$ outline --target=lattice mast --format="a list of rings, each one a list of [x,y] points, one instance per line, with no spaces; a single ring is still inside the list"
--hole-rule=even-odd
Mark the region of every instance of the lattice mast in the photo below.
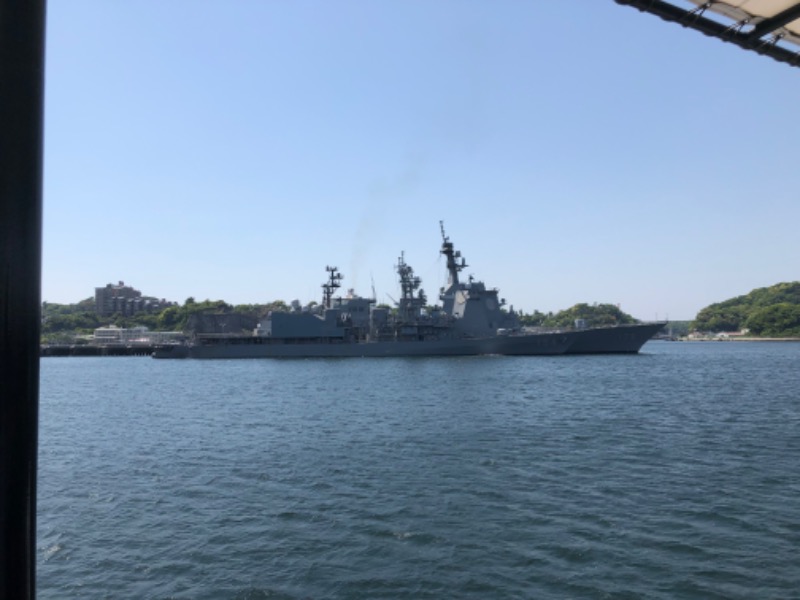
[[[420,310],[424,308],[427,302],[427,297],[421,288],[421,278],[415,275],[412,267],[405,262],[404,257],[404,252],[401,252],[396,269],[400,280],[401,296],[398,306],[400,316],[402,321],[409,322],[414,321],[419,316]]]
[[[327,309],[331,309],[331,300],[336,289],[341,287],[340,281],[343,279],[343,275],[339,273],[337,267],[326,266],[326,271],[330,274],[327,282],[322,284],[323,292],[323,307]]]
[[[453,244],[445,233],[443,221],[440,221],[440,227],[443,240],[442,247],[440,251],[447,258],[448,280],[448,289],[459,285],[459,273],[468,266],[461,255],[460,251],[455,251]]]

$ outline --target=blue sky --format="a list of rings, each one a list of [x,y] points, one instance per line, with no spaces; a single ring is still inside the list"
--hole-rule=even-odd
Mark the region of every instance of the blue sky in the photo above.
[[[800,251],[800,170],[796,164],[800,71],[606,0],[578,3],[511,0],[284,1],[274,0],[126,2],[52,0],[48,8],[45,133],[43,301],[68,303],[92,296],[95,287],[122,280],[147,294],[182,302],[189,296],[241,303],[319,299],[326,265],[339,266],[346,286],[384,302],[398,294],[393,266],[402,250],[432,299],[445,280],[439,221],[470,264],[466,272],[494,287],[517,309],[556,311],[580,302],[610,302],[641,319],[691,319],[703,306],[774,283],[797,280]]]

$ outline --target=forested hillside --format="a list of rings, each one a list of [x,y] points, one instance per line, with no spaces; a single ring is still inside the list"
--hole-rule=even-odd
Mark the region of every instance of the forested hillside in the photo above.
[[[90,334],[97,328],[112,325],[125,328],[144,326],[151,330],[166,331],[185,331],[193,319],[205,314],[227,314],[236,313],[257,319],[261,318],[271,310],[289,310],[284,301],[277,301],[266,304],[230,305],[222,300],[206,300],[199,302],[190,297],[181,305],[170,306],[158,312],[148,313],[143,312],[130,316],[118,314],[102,317],[96,314],[94,299],[88,298],[75,304],[58,304],[45,302],[42,306],[42,340],[48,342],[68,341],[77,334]]]
[[[779,283],[766,288],[758,288],[745,295],[736,297],[705,307],[698,313],[692,325],[694,330],[707,332],[727,332],[747,329],[752,335],[768,337],[779,337],[800,336],[800,282]]]
[[[573,327],[577,319],[583,319],[587,326],[598,326],[637,323],[637,319],[622,311],[616,306],[612,304],[593,304],[579,303],[570,308],[554,313],[542,313],[538,311],[528,315],[522,315],[521,320],[523,325],[549,327]]]

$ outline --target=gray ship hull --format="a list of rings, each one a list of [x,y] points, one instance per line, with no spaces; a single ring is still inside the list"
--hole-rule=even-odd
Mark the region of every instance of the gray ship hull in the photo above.
[[[578,336],[579,332],[554,332],[538,334],[497,336],[488,338],[403,341],[350,342],[291,340],[250,337],[228,337],[191,345],[158,346],[153,354],[153,358],[241,359],[246,358],[321,358],[354,357],[459,356],[486,355],[491,354],[524,356],[565,354]]]
[[[617,353],[638,353],[643,345],[662,329],[666,323],[658,322],[593,328],[576,331],[577,335],[574,341],[567,350],[566,354],[594,354]]]
[[[434,340],[356,342],[269,338],[248,336],[229,336],[211,339],[191,345],[168,345],[157,347],[153,354],[154,358],[240,359],[249,358],[305,358],[467,356],[484,355],[531,356],[573,354],[638,353],[643,345],[664,327],[664,323],[648,323],[567,331],[509,335],[480,338]]]

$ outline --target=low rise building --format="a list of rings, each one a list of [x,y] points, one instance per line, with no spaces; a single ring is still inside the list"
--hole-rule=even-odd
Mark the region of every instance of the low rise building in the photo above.
[[[146,327],[121,328],[114,326],[95,328],[93,337],[91,341],[96,345],[119,345],[144,344],[148,345],[155,344],[179,343],[185,340],[185,335],[181,332],[167,332],[151,331]]]

